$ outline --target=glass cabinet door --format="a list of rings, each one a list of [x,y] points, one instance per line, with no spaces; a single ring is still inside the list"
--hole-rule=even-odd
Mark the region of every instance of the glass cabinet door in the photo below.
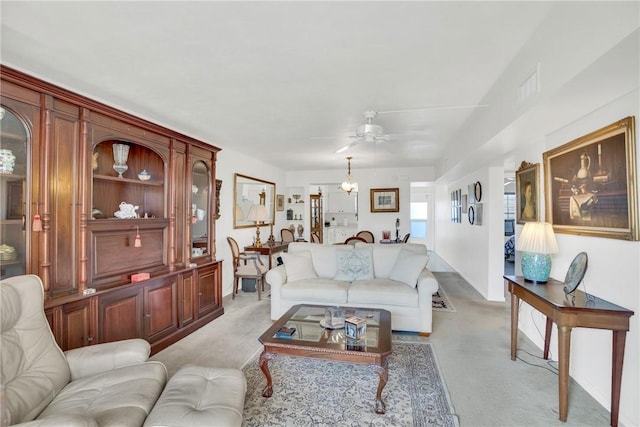
[[[27,251],[27,229],[26,219],[30,217],[27,208],[26,198],[27,190],[27,155],[28,133],[26,127],[19,118],[3,105],[0,110],[0,194],[2,198],[0,205],[0,275],[2,279],[26,273]]]
[[[211,184],[210,170],[207,164],[203,161],[198,160],[193,163],[192,170],[191,209],[191,258],[195,258],[203,256],[209,256],[209,238],[208,233],[210,220],[210,204]]]

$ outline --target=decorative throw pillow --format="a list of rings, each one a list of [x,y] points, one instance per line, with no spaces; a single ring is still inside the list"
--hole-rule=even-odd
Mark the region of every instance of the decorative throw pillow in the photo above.
[[[429,255],[412,252],[404,248],[402,248],[399,253],[395,263],[392,269],[389,277],[390,279],[402,282],[414,288],[417,286],[417,281],[420,274],[427,264]]]
[[[374,275],[372,257],[372,249],[370,246],[347,251],[336,251],[336,258],[337,270],[334,279],[337,280],[349,281],[360,280],[373,279]]]
[[[309,279],[318,277],[313,266],[310,251],[302,251],[294,254],[290,253],[283,253],[282,255],[287,276],[287,282],[294,282],[300,280]]]

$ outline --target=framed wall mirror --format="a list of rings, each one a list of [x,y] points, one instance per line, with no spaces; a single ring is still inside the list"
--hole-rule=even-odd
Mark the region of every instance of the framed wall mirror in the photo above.
[[[274,222],[275,212],[275,198],[276,188],[275,183],[252,177],[236,173],[234,176],[234,228],[243,228],[256,227],[256,222],[248,219],[250,209],[254,205],[261,204],[265,206],[270,218],[261,225],[268,225]]]

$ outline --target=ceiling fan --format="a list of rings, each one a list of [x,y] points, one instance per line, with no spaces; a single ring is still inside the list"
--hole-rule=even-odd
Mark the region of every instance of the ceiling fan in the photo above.
[[[487,107],[489,104],[474,104],[470,105],[438,106],[424,108],[397,110],[382,111],[378,112],[372,110],[368,110],[364,112],[366,123],[357,127],[355,134],[348,137],[353,139],[352,142],[339,148],[335,153],[341,153],[363,142],[378,144],[390,140],[391,135],[385,134],[382,126],[372,123],[378,114],[405,113],[423,111],[457,109],[474,108]]]
[[[335,152],[336,154],[341,153],[362,142],[369,142],[378,143],[389,140],[389,135],[385,135],[382,126],[373,123],[373,119],[377,116],[378,113],[372,110],[367,110],[364,114],[366,121],[366,123],[357,127],[355,136],[350,136],[350,138],[354,138],[354,141],[342,147]]]

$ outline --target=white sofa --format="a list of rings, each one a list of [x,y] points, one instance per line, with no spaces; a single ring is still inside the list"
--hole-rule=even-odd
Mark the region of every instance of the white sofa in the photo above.
[[[289,243],[288,252],[283,255],[284,264],[269,270],[265,277],[271,288],[271,318],[275,321],[295,304],[316,304],[334,306],[358,307],[386,309],[391,312],[393,330],[417,332],[428,336],[432,330],[432,296],[438,289],[438,284],[434,276],[426,267],[428,256],[426,246],[419,244],[377,244],[359,243],[354,247],[350,245],[328,245],[300,242]]]

